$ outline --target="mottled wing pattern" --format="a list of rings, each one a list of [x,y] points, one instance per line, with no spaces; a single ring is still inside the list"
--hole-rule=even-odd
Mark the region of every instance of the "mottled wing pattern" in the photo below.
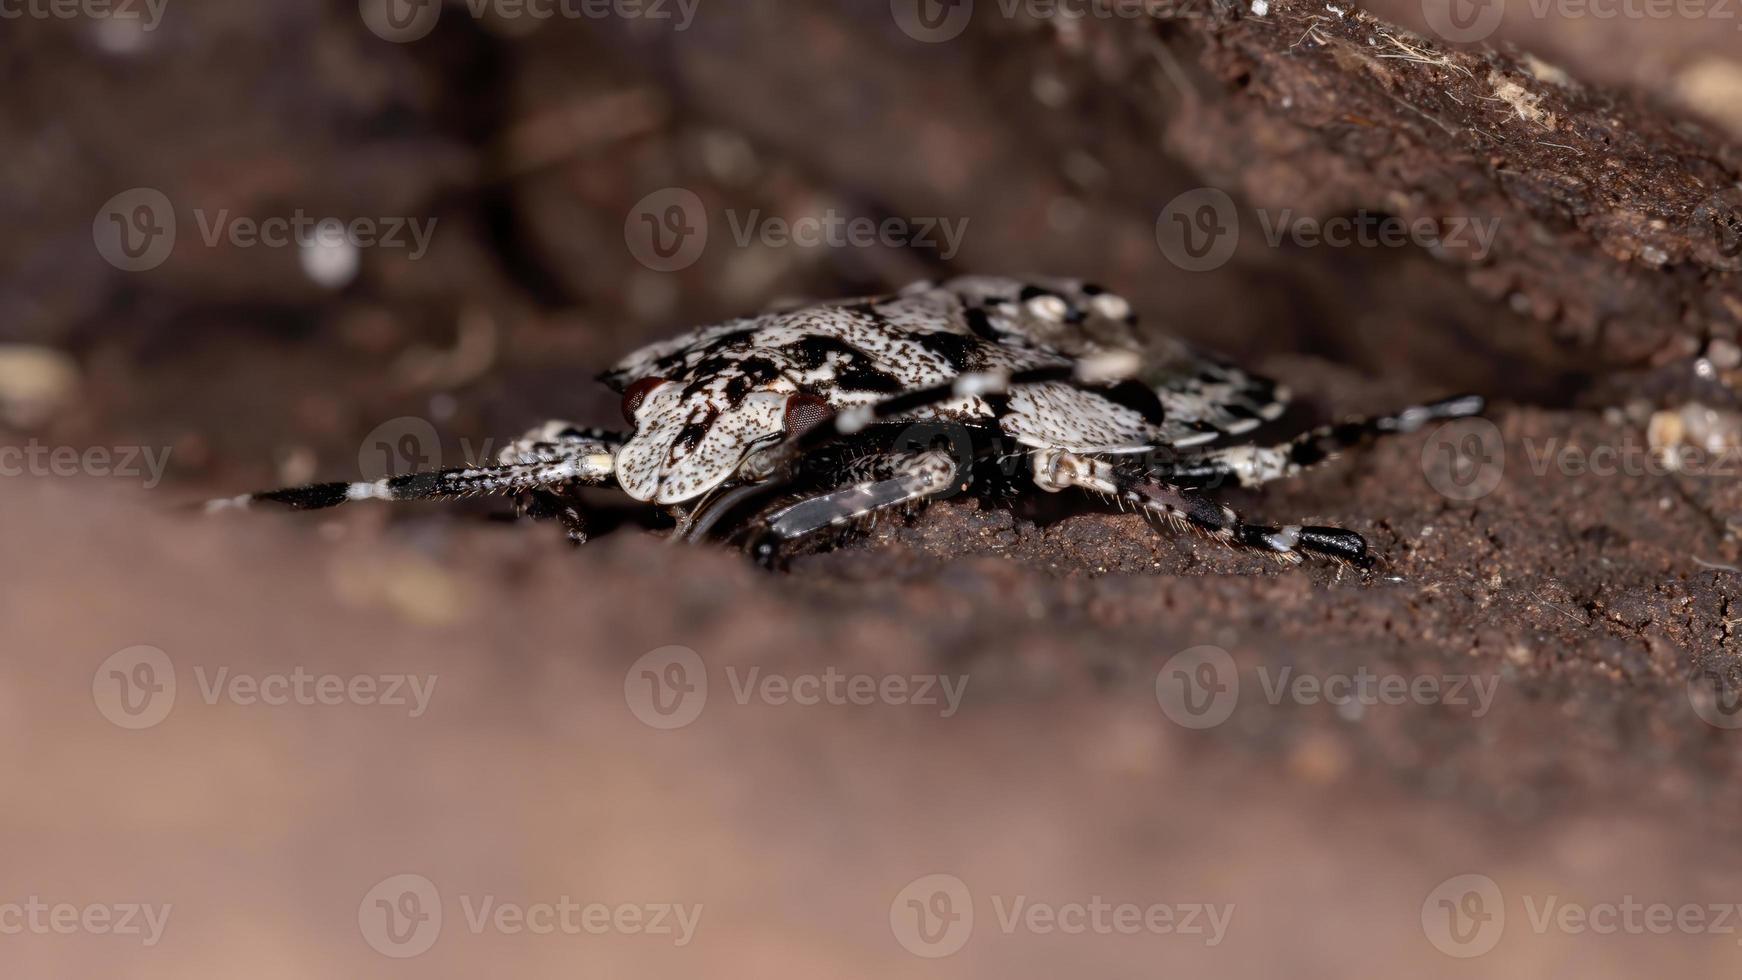
[[[921,282],[897,295],[824,304],[706,327],[634,352],[603,378],[619,390],[649,377],[670,381],[640,406],[636,434],[620,453],[619,476],[625,490],[643,499],[682,499],[716,485],[754,448],[781,434],[781,400],[797,392],[822,397],[837,410],[873,403],[899,393],[943,384],[964,373],[1068,365],[1080,357],[1117,350],[1140,350],[1147,366],[1143,379],[1097,390],[1057,382],[1024,386],[1004,395],[964,396],[909,415],[991,419],[1024,446],[1087,452],[1131,452],[1157,445],[1184,448],[1243,433],[1280,414],[1287,395],[1274,384],[1171,340],[1142,343],[1128,302],[1097,287],[1073,281],[963,277],[940,285]]]
[[[1209,355],[1173,338],[1157,338],[1146,347],[1143,381],[1155,390],[1166,411],[1168,419],[1162,435],[1172,445],[1183,447],[1199,445],[1227,436],[1239,436],[1283,415],[1291,396],[1287,388],[1270,379],[1247,372],[1219,358]]]

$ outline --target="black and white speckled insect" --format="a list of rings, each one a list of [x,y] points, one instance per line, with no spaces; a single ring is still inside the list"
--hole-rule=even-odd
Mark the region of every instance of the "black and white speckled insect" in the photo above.
[[[1333,527],[1249,524],[1204,492],[1229,481],[1248,487],[1291,475],[1373,437],[1481,412],[1481,398],[1463,396],[1378,417],[1321,427],[1274,446],[1226,444],[1281,415],[1290,396],[1281,386],[1172,340],[1139,337],[1130,304],[1110,292],[1075,281],[963,277],[941,284],[919,283],[895,295],[830,303],[710,326],[640,349],[601,378],[619,392],[630,432],[605,432],[552,421],[510,445],[494,464],[355,483],[333,483],[254,494],[208,504],[214,511],[266,501],[306,510],[354,501],[453,498],[484,494],[512,496],[522,514],[560,519],[577,542],[588,534],[580,488],[614,486],[633,499],[669,509],[683,538],[740,537],[764,563],[778,561],[794,544],[873,515],[972,489],[995,495],[1075,488],[1106,496],[1156,519],[1296,562],[1302,550],[1362,563],[1368,550],[1359,534]]]

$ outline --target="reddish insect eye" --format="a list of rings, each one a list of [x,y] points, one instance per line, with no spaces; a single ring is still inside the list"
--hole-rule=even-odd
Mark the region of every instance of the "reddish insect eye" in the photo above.
[[[788,434],[794,436],[805,432],[823,422],[833,414],[833,410],[827,400],[815,395],[801,393],[790,396],[786,401],[784,413],[785,424]]]
[[[624,392],[621,405],[626,422],[632,426],[636,424],[636,412],[649,393],[668,382],[666,378],[650,377],[633,382]]]

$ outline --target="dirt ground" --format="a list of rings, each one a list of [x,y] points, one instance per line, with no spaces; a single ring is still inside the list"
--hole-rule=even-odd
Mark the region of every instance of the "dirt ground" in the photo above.
[[[1544,20],[1513,4],[1484,48],[1432,41],[1432,3],[1356,12],[1298,1],[1073,19],[982,1],[960,34],[931,43],[890,3],[701,3],[688,25],[623,12],[538,20],[449,4],[427,36],[394,44],[352,3],[176,0],[147,33],[88,18],[22,18],[1,29],[0,446],[20,450],[0,487],[7,657],[0,658],[0,964],[15,977],[1090,975],[1732,976],[1742,964],[1742,717],[1735,714],[1742,541],[1736,334],[1742,323],[1742,134],[1718,93],[1742,74],[1742,49],[1691,18]],[[953,500],[767,574],[726,550],[672,546],[623,511],[582,550],[488,502],[201,518],[179,505],[251,488],[471,459],[547,417],[610,425],[619,409],[594,373],[648,339],[789,300],[854,295],[962,271],[1087,276],[1132,298],[1146,326],[1214,346],[1292,385],[1300,400],[1279,430],[1469,389],[1491,396],[1487,420],[1402,437],[1228,503],[1263,520],[1343,525],[1365,534],[1380,560],[1369,572],[1322,561],[1287,568],[1095,506],[1006,509]],[[245,247],[207,227],[297,214],[434,222],[427,250],[362,248],[356,273],[323,285],[296,248]],[[797,247],[737,233],[746,221],[830,215],[967,223],[959,243]],[[1277,220],[1361,218],[1495,229],[1487,247],[1340,247],[1266,235]],[[160,191],[178,222],[173,250],[141,272],[105,261],[103,215],[130,188]],[[637,258],[637,216],[671,187],[696,194],[710,232],[694,263],[667,272]],[[1205,188],[1227,192],[1239,230],[1223,263],[1195,272],[1167,236],[1169,211]],[[604,905],[605,926],[526,927],[565,901]],[[159,911],[150,937],[102,924],[136,903]]]

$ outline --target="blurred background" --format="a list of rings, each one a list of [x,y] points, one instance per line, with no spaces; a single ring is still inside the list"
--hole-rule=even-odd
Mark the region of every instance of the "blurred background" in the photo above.
[[[1581,5],[1376,2],[1368,16],[1332,3],[694,0],[0,0],[0,486],[7,564],[0,593],[0,772],[14,791],[0,820],[0,961],[7,976],[909,975],[1634,975],[1650,966],[1729,976],[1742,964],[1733,626],[1738,550],[1735,470],[1569,469],[1562,449],[1648,454],[1686,439],[1721,457],[1737,445],[1742,43],[1722,4],[1614,17]],[[173,505],[285,483],[366,477],[476,459],[548,417],[614,425],[619,401],[594,375],[636,346],[702,322],[960,273],[1083,276],[1130,297],[1145,323],[1253,363],[1302,392],[1294,424],[1472,389],[1494,399],[1489,428],[1414,436],[1234,503],[1246,513],[1359,529],[1387,560],[1373,576],[1321,564],[1291,571],[1095,509],[1046,523],[957,501],[769,577],[729,553],[672,547],[632,526],[573,552],[550,527],[491,522],[496,504],[195,521]],[[1473,451],[1506,464],[1473,495],[1447,460]],[[1402,237],[1330,242],[1335,223]]]

